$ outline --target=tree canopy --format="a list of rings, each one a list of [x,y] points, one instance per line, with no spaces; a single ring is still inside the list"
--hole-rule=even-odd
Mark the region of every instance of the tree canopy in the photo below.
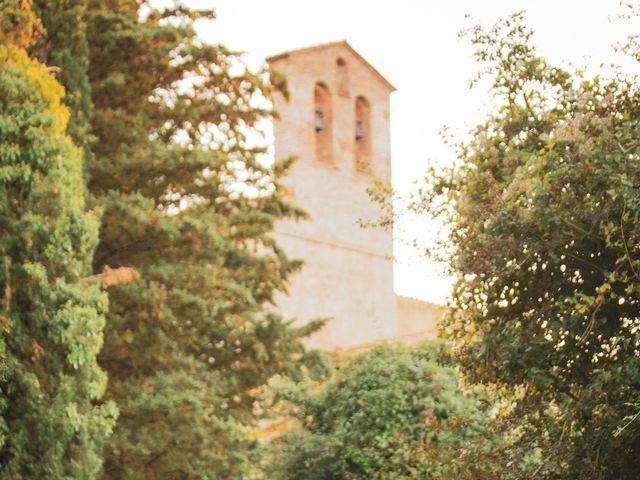
[[[445,327],[446,334],[456,345],[459,359],[473,381],[494,383],[508,388],[516,399],[515,417],[522,419],[522,451],[542,450],[545,456],[535,478],[636,479],[640,454],[640,423],[637,418],[640,383],[640,233],[639,226],[640,204],[640,94],[638,78],[621,72],[593,77],[549,64],[532,46],[532,31],[524,25],[522,14],[515,14],[488,30],[480,27],[468,31],[478,58],[492,82],[492,91],[499,105],[486,121],[473,130],[471,140],[460,145],[456,164],[444,172],[434,172],[415,207],[441,216],[448,223],[447,260],[457,278]],[[626,51],[638,57],[632,41]]]
[[[256,473],[253,454],[268,452],[267,478],[344,479],[636,479],[640,464],[640,79],[619,69],[596,76],[552,65],[537,52],[521,13],[504,19],[490,29],[475,27],[467,32],[498,107],[459,146],[456,164],[428,175],[413,208],[443,218],[447,227],[445,258],[457,279],[443,329],[454,355],[442,346],[401,347],[381,346],[356,357],[327,381],[309,381],[280,392],[297,417],[298,427],[262,450],[250,433],[260,416],[259,394],[275,374],[299,380],[323,362],[302,343],[320,322],[297,328],[275,312],[274,300],[302,264],[288,257],[272,236],[277,220],[305,218],[304,211],[288,202],[281,181],[292,160],[264,163],[260,124],[275,117],[267,101],[276,89],[287,93],[281,78],[266,69],[251,71],[238,53],[197,39],[195,22],[212,19],[215,13],[170,2],[166,8],[141,0],[7,0],[0,3],[0,479],[238,479]],[[640,62],[640,40],[635,36],[621,48]]]
[[[36,17],[21,4],[2,5],[3,39],[11,37],[32,55],[25,70],[41,62],[40,73],[50,78],[52,71],[67,91],[60,106],[61,89],[54,91],[63,120],[56,123],[54,144],[65,131],[82,150],[65,145],[70,170],[48,171],[52,200],[39,199],[34,208],[43,208],[60,223],[67,219],[63,210],[54,208],[56,198],[74,208],[74,224],[62,233],[77,236],[65,243],[41,225],[39,232],[47,255],[61,249],[55,260],[70,269],[68,282],[86,274],[93,278],[118,268],[135,269],[137,281],[111,286],[108,303],[98,284],[82,284],[86,290],[85,313],[88,330],[91,304],[96,310],[90,337],[83,338],[67,323],[55,334],[69,342],[82,342],[83,348],[74,350],[71,367],[92,366],[91,394],[73,422],[56,410],[49,419],[69,430],[85,424],[98,439],[114,416],[114,402],[120,411],[115,428],[105,447],[102,478],[225,478],[240,478],[253,444],[245,432],[256,419],[253,410],[254,391],[275,373],[296,375],[302,365],[315,361],[300,341],[318,325],[295,328],[272,311],[275,292],[286,290],[287,279],[302,263],[288,258],[271,236],[276,219],[303,217],[302,210],[285,202],[279,179],[290,163],[288,159],[270,166],[259,160],[266,148],[251,143],[260,121],[271,118],[273,112],[257,100],[269,97],[273,88],[268,71],[249,72],[238,54],[222,46],[204,44],[195,36],[194,21],[213,18],[213,12],[176,5],[158,9],[138,0],[53,2],[34,0]],[[50,351],[48,342],[19,332],[31,324],[23,318],[12,323],[11,340],[31,349]],[[41,160],[42,153],[26,149],[17,156],[11,139],[5,158],[16,163],[20,176]],[[5,95],[19,96],[3,104],[7,115],[22,118],[19,109],[47,103],[23,98],[15,79]],[[21,18],[32,17],[45,28],[34,35],[10,31]],[[49,297],[18,311],[27,316],[30,308],[62,308],[66,300]],[[79,224],[86,181],[90,208],[100,216],[99,233],[96,215]],[[99,365],[108,373],[107,404],[98,403],[106,382],[94,360],[99,351]],[[24,428],[46,428],[48,421],[30,417]],[[85,478],[52,470],[36,477]],[[29,226],[18,222],[9,229],[27,235]],[[105,428],[88,420],[102,411]],[[96,478],[101,463],[97,460],[86,478]],[[26,140],[17,142],[24,147],[36,130],[25,127]],[[43,272],[33,267],[33,279],[44,283]],[[11,136],[16,122],[8,118],[4,123]],[[25,391],[6,401],[14,408]],[[49,371],[39,381],[56,379]],[[33,396],[44,404],[52,398]],[[82,455],[93,455],[94,450],[86,448]],[[15,304],[18,290],[11,284]],[[19,360],[31,365],[29,355]],[[67,457],[66,469],[75,461]],[[7,246],[13,256],[20,252]],[[41,448],[30,443],[34,453]]]

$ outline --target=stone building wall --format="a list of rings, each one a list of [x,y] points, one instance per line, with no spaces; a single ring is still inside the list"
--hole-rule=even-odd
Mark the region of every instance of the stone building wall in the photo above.
[[[276,158],[299,157],[286,180],[293,200],[310,214],[310,221],[280,222],[276,227],[276,237],[289,256],[306,261],[304,270],[293,279],[288,295],[277,298],[279,308],[286,317],[296,318],[302,323],[317,317],[333,318],[311,341],[311,345],[326,348],[345,347],[398,337],[407,333],[403,328],[421,323],[412,316],[410,320],[400,322],[398,303],[393,287],[392,240],[391,233],[382,229],[359,227],[358,220],[374,220],[380,213],[365,192],[376,176],[389,183],[391,179],[389,124],[389,95],[395,89],[382,76],[345,42],[336,42],[277,55],[268,59],[271,67],[287,77],[290,101],[278,96],[275,101],[280,117],[274,124]],[[426,318],[424,328],[434,320]],[[363,157],[366,164],[358,163]]]
[[[409,297],[397,296],[397,303],[398,339],[408,342],[418,341],[423,339],[435,337],[437,324],[444,312],[444,307]]]

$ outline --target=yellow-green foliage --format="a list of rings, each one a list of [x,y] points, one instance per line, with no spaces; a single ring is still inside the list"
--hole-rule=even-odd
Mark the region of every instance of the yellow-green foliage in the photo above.
[[[62,98],[64,94],[64,87],[47,71],[47,67],[36,60],[29,58],[25,50],[23,50],[14,45],[8,44],[4,45],[0,44],[0,63],[8,67],[12,66],[25,72],[29,80],[38,91],[45,101],[45,112],[50,116],[51,120],[48,125],[42,127],[52,134],[61,134],[65,132],[69,118],[69,112],[62,102]]]
[[[102,346],[107,300],[97,281],[86,281],[97,240],[98,222],[95,215],[86,211],[82,153],[65,134],[69,113],[62,103],[63,89],[42,64],[29,58],[23,48],[26,37],[20,37],[16,44],[0,45],[0,291],[3,295],[0,304],[2,369],[0,379],[0,478],[93,479],[101,469],[101,444],[113,427],[115,412],[113,404],[100,402],[106,386],[106,376],[98,366],[96,357]],[[5,19],[7,11],[4,4],[0,14]],[[5,34],[2,39],[14,38]]]
[[[35,39],[36,35],[42,32],[42,24],[31,7],[32,0],[4,0],[0,5],[0,45],[12,45],[21,49],[25,49],[32,45]]]

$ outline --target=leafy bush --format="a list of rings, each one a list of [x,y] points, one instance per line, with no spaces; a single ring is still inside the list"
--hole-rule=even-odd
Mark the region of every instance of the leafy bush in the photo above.
[[[499,438],[487,432],[491,423],[485,409],[490,405],[485,392],[479,389],[463,390],[454,366],[449,363],[447,355],[442,346],[426,345],[417,348],[381,346],[358,356],[324,384],[309,384],[293,388],[284,395],[293,405],[301,427],[281,438],[275,445],[274,461],[267,478],[316,480],[347,479],[424,479],[495,478],[496,470],[492,454],[500,443]]]

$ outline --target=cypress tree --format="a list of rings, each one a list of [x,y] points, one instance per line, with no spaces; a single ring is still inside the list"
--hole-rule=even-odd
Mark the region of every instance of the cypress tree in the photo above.
[[[58,1],[34,0],[34,8],[46,31],[46,35],[38,36],[30,51],[31,55],[47,65],[55,72],[57,79],[65,88],[64,103],[71,112],[67,132],[75,144],[82,147],[85,159],[91,157],[90,146],[94,139],[91,133],[90,118],[92,110],[90,84],[88,75],[89,57],[89,49],[86,37],[87,0],[72,0]]]
[[[286,171],[288,161],[267,168],[258,160],[264,149],[251,147],[247,137],[260,121],[272,117],[271,109],[256,107],[256,97],[269,96],[272,88],[266,72],[252,73],[243,67],[238,55],[221,46],[204,45],[195,37],[194,21],[213,18],[213,12],[181,8],[139,11],[139,2],[129,0],[89,1],[85,16],[88,47],[91,133],[95,137],[87,170],[92,199],[104,213],[94,264],[95,273],[108,266],[133,266],[143,275],[140,282],[111,289],[107,331],[100,362],[109,374],[108,397],[118,404],[121,414],[106,453],[104,479],[239,478],[246,466],[252,443],[245,432],[254,421],[255,391],[277,372],[295,375],[311,356],[305,352],[301,340],[313,327],[295,329],[269,310],[276,292],[285,290],[288,276],[299,268],[300,262],[289,260],[270,235],[278,218],[303,216],[301,211],[285,202],[278,178]],[[71,47],[52,42],[49,55]],[[65,14],[42,5],[42,16]],[[74,93],[80,91],[81,81],[64,83]],[[62,25],[57,19],[43,19],[46,26]]]
[[[96,277],[90,277],[92,254],[98,242],[98,219],[86,209],[82,153],[65,134],[69,113],[61,101],[63,90],[44,65],[28,57],[26,50],[40,26],[26,1],[2,2],[0,6],[0,293],[0,353],[3,362],[0,383],[0,478],[93,479],[100,472],[102,444],[114,425],[115,407],[101,401],[106,385],[106,376],[96,362],[102,344],[107,300]]]

